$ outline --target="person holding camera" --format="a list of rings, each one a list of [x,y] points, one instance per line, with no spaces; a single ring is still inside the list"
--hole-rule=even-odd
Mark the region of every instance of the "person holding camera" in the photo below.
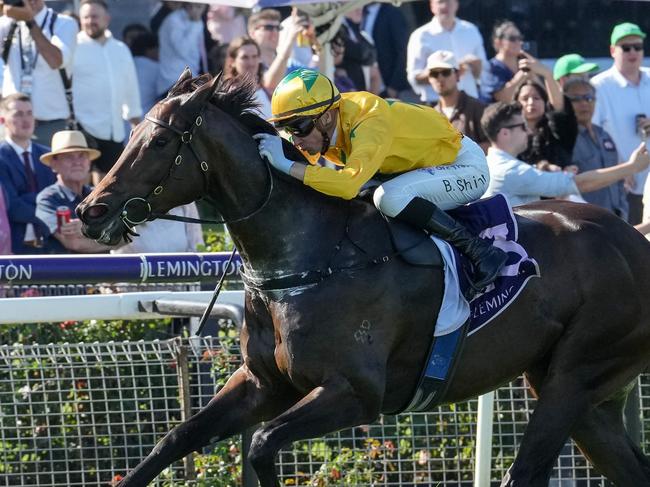
[[[555,110],[563,110],[564,102],[559,84],[554,80],[552,71],[523,48],[529,48],[524,41],[524,37],[514,22],[510,21],[504,21],[495,25],[492,36],[493,46],[496,52],[495,58],[490,59],[487,71],[481,86],[481,99],[486,103],[497,101],[509,102],[513,100],[515,93],[526,80],[535,80],[543,82],[545,89],[548,93],[551,104]]]
[[[76,45],[76,37],[78,30],[77,22],[70,17],[59,14],[52,9],[45,6],[44,0],[9,0],[2,4],[2,17],[0,17],[0,37],[3,41],[2,52],[4,63],[4,73],[2,89],[2,97],[19,92],[27,95],[32,99],[34,115],[36,119],[35,138],[42,143],[49,144],[52,134],[66,126],[71,115],[70,104],[72,100],[67,97],[64,82],[65,70],[71,63]]]
[[[622,159],[628,159],[637,146],[650,135],[650,69],[641,67],[644,55],[644,40],[646,35],[635,23],[622,23],[615,26],[610,36],[610,53],[614,61],[612,67],[600,73],[591,80],[596,89],[598,100],[592,122],[599,125],[610,134]],[[628,222],[634,225],[641,222],[643,211],[642,197],[648,172],[644,171],[627,180],[629,209]]]

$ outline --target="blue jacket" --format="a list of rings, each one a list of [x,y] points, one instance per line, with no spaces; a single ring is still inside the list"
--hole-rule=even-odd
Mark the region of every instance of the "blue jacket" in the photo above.
[[[40,162],[40,155],[50,151],[48,147],[32,142],[32,160],[37,180],[38,192],[30,191],[23,161],[9,144],[5,141],[0,143],[0,180],[6,192],[7,208],[12,234],[12,251],[16,254],[33,253],[33,249],[26,247],[23,243],[27,223],[32,223],[39,234],[44,235],[49,233],[44,223],[36,217],[36,196],[39,191],[52,184],[56,181],[55,173],[48,167]]]

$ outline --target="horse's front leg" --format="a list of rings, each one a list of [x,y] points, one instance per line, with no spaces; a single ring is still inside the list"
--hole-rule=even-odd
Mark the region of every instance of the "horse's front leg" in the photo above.
[[[266,423],[253,434],[249,458],[258,476],[261,487],[277,487],[279,484],[275,468],[275,458],[279,450],[294,441],[322,436],[337,430],[371,422],[377,418],[380,412],[381,398],[366,391],[362,394],[357,392],[345,377],[337,377],[331,379],[321,386],[317,387],[287,411]]]
[[[291,391],[271,390],[267,387],[262,387],[246,367],[242,365],[230,378],[226,384],[208,404],[191,418],[175,427],[159,441],[148,456],[122,479],[118,487],[142,487],[147,485],[170,464],[207,445],[241,432],[250,427],[285,410],[298,399]]]

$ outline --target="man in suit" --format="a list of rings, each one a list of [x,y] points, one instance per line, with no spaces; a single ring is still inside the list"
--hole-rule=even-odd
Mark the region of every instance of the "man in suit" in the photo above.
[[[40,190],[54,183],[56,179],[52,170],[40,162],[39,157],[48,152],[48,147],[32,142],[35,123],[30,97],[20,93],[14,93],[0,100],[0,122],[5,126],[5,140],[0,145],[0,180],[5,190],[12,237],[12,251],[16,254],[48,253],[48,249],[43,244],[43,236],[48,229],[36,216],[36,196]]]
[[[382,79],[385,86],[382,96],[401,99],[407,101],[418,101],[406,77],[406,57],[409,32],[406,20],[400,9],[391,4],[377,2],[367,5],[364,9],[362,24],[362,30],[373,40],[377,53],[377,60]]]

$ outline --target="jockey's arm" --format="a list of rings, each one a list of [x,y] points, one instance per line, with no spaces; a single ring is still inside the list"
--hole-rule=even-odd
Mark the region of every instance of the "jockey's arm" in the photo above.
[[[298,162],[294,162],[290,169],[290,176],[291,176],[297,179],[302,182],[304,182],[305,174],[307,166],[306,164]]]
[[[363,120],[354,127],[350,136],[351,149],[345,161],[343,169],[337,170],[331,168],[314,165],[307,166],[303,169],[295,169],[296,175],[302,175],[303,183],[323,193],[347,199],[356,197],[362,186],[367,182],[378,172],[387,156],[391,146],[392,135],[390,122],[386,116],[382,113]]]

